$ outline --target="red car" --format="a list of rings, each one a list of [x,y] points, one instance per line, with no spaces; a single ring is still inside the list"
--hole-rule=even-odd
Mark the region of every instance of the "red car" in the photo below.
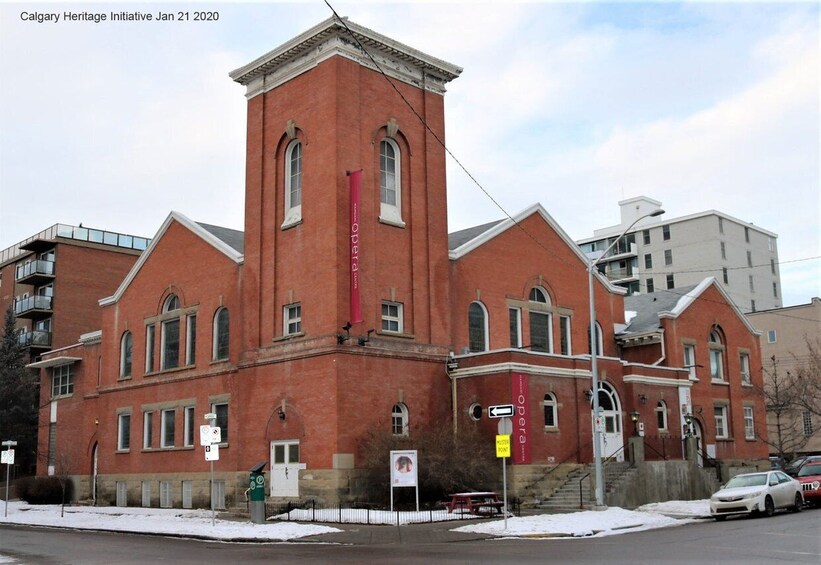
[[[805,462],[800,468],[796,478],[800,482],[805,503],[815,506],[821,506],[821,458],[814,458],[815,460]]]

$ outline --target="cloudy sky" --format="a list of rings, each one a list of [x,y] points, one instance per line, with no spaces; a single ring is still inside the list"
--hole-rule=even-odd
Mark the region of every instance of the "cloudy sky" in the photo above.
[[[497,207],[452,160],[448,166],[450,231],[515,214],[538,200],[572,237],[579,239],[619,221],[618,200],[643,194],[662,201],[668,219],[714,208],[777,233],[785,305],[804,303],[821,294],[819,155],[819,7],[813,2],[752,3],[516,2],[331,2],[338,14],[465,69],[446,94],[447,140],[450,149],[501,207]],[[0,248],[5,248],[57,222],[151,236],[172,209],[195,220],[243,229],[245,88],[229,80],[228,73],[332,15],[322,0],[297,2],[233,3],[33,3],[0,5]],[[43,22],[23,20],[22,13],[216,11],[216,22]]]

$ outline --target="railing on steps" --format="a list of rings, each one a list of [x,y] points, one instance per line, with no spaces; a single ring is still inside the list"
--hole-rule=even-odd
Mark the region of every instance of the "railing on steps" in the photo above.
[[[543,481],[550,475],[559,469],[564,464],[572,459],[579,460],[582,448],[585,448],[593,444],[589,442],[579,446],[577,450],[569,455],[564,459],[553,466],[554,467],[548,469],[537,478],[522,488],[523,491],[529,491],[534,488]]]
[[[590,484],[589,488],[593,489],[592,488],[592,480],[589,479],[590,473],[587,473],[579,479],[579,508],[582,509],[584,508],[583,491],[583,487],[582,482],[587,478]]]

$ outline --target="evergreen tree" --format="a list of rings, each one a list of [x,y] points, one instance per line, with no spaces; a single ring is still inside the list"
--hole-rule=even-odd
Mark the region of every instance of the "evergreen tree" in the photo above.
[[[0,439],[17,441],[15,452],[15,465],[24,476],[34,472],[36,461],[38,405],[39,391],[34,374],[25,367],[24,351],[20,343],[13,309],[10,305],[5,314],[3,332],[0,338]]]

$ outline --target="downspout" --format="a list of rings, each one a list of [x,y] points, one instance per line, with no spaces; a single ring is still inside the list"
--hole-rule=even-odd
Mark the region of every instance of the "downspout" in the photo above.
[[[660,333],[661,357],[652,364],[652,365],[656,366],[665,361],[666,357],[666,352],[664,335],[664,331],[661,329]]]

